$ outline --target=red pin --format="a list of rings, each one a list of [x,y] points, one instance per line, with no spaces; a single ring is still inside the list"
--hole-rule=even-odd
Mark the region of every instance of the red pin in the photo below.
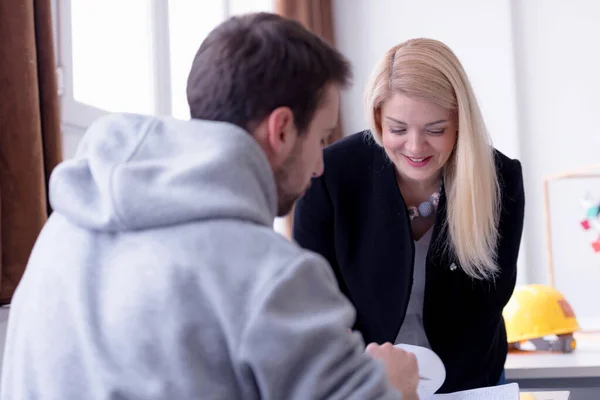
[[[590,228],[590,224],[588,220],[585,220],[581,221],[581,224],[584,230],[589,230]]]

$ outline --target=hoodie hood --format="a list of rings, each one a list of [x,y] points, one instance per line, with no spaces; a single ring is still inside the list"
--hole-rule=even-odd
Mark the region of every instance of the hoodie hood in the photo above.
[[[95,121],[85,134],[73,159],[65,161],[55,168],[50,179],[49,195],[52,209],[78,225],[88,229],[104,231],[122,231],[144,229],[210,219],[236,219],[264,225],[272,225],[277,211],[277,192],[272,170],[263,151],[248,132],[232,124],[198,120],[182,121],[174,119],[128,114],[112,114]]]

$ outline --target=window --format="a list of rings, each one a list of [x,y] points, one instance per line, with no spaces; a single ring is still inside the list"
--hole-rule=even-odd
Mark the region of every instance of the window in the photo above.
[[[169,43],[171,52],[170,63],[171,95],[172,113],[176,118],[189,118],[189,115],[185,93],[187,76],[196,51],[203,40],[214,26],[213,21],[222,21],[225,17],[225,9],[218,1],[186,1],[172,2],[169,6],[169,24],[170,28]],[[198,15],[202,15],[199,20]]]
[[[153,78],[153,61],[152,35],[151,16],[152,10],[149,2],[142,0],[125,1],[119,0],[86,1],[76,0],[71,2],[72,84],[74,100],[107,111],[122,111],[153,114],[156,94],[152,84]]]
[[[58,67],[64,155],[67,159],[73,155],[84,131],[95,119],[108,112],[129,112],[172,116],[182,119],[190,118],[185,91],[187,76],[197,49],[208,33],[228,16],[258,11],[272,11],[272,0],[52,0]],[[284,219],[276,218],[274,225],[276,231],[283,232]]]
[[[181,119],[189,118],[185,89],[187,76],[195,53],[207,34],[228,16],[257,11],[272,11],[272,0],[215,0],[209,1],[187,0],[57,0],[54,4],[58,29],[57,36],[59,82],[62,102],[61,106],[63,130],[82,133],[92,121],[107,112],[127,112],[174,116]]]

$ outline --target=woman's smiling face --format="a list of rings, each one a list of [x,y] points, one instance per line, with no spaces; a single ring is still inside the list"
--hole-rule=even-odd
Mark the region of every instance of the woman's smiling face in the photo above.
[[[412,97],[397,93],[383,103],[380,111],[383,146],[388,156],[394,163],[401,179],[417,182],[427,181],[438,179],[444,166],[452,154],[457,138],[458,122],[454,113],[436,104],[420,98]]]

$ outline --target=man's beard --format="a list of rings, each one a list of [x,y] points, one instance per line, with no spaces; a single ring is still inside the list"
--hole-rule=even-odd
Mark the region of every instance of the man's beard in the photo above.
[[[294,171],[295,169],[299,168],[297,165],[297,154],[298,150],[294,149],[288,158],[275,172],[275,181],[277,189],[278,206],[277,215],[279,217],[286,216],[293,208],[295,201],[299,198],[306,189],[305,187],[301,188],[289,188],[290,176]]]
[[[299,195],[293,195],[284,193],[278,188],[278,206],[277,217],[284,217],[292,210],[296,200],[301,196]]]

